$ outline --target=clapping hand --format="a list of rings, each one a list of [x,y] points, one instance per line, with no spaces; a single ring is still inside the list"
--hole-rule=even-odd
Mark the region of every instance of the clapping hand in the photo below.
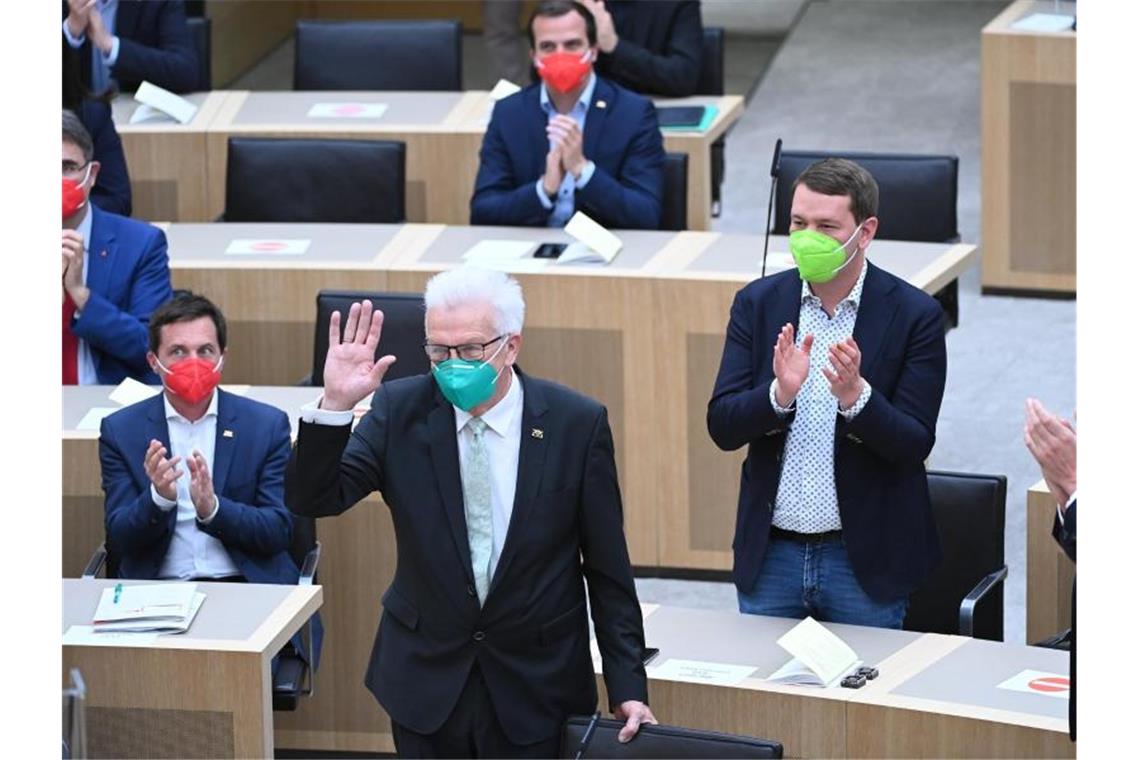
[[[329,346],[324,369],[324,394],[320,408],[338,411],[351,410],[363,399],[378,388],[386,371],[397,359],[389,354],[375,360],[383,319],[383,311],[373,309],[369,300],[351,305],[345,325],[343,341],[340,336],[341,313],[337,311],[332,314],[329,325]]]
[[[797,347],[795,341],[795,328],[788,322],[782,329],[774,346],[773,371],[777,382],[776,395],[777,403],[782,407],[788,407],[795,399],[808,375],[810,368],[810,354],[814,336],[810,334],[804,337],[802,347]]]
[[[863,390],[864,381],[860,373],[861,352],[853,336],[848,338],[829,347],[829,359],[833,370],[823,367],[822,372],[830,384],[831,393],[836,397],[841,409],[848,410],[855,404]]]
[[[1049,412],[1038,400],[1031,398],[1026,401],[1025,443],[1040,466],[1045,482],[1059,505],[1064,506],[1076,489],[1076,434],[1072,424]]]

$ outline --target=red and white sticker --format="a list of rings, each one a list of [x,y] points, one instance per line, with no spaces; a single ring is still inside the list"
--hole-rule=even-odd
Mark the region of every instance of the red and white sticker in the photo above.
[[[1058,698],[1068,699],[1070,690],[1070,677],[1058,674],[1034,670],[1025,670],[999,684],[997,688],[1036,694]]]
[[[225,254],[238,255],[253,255],[260,254],[279,255],[298,255],[306,253],[312,241],[308,239],[233,239],[225,250]]]
[[[382,118],[387,109],[387,104],[381,103],[338,102],[340,103],[316,103],[309,109],[307,116],[311,118],[376,119]]]

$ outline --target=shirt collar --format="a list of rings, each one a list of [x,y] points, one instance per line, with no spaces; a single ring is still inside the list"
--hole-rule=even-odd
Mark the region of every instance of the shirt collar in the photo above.
[[[180,420],[190,423],[173,407],[164,389],[162,394],[165,411],[165,416],[167,420]],[[206,412],[201,419],[217,416],[218,394],[218,390],[215,389]]]
[[[90,194],[88,197],[86,212],[83,219],[75,230],[82,238],[85,251],[90,247],[91,232],[94,212],[91,206]]]
[[[597,82],[597,78],[595,72],[591,71],[586,87],[583,90],[572,112],[580,108],[584,112],[588,112],[589,108]],[[549,116],[554,110],[547,88],[546,83],[541,84],[539,94],[541,107]]]
[[[855,309],[858,309],[860,302],[866,274],[868,268],[868,264],[865,254],[864,257],[862,267],[858,278],[854,286],[848,295],[838,303],[851,303]],[[803,280],[801,290],[801,303],[808,301],[819,302],[821,301],[811,290],[808,282]]]
[[[506,437],[517,412],[521,409],[522,401],[521,384],[511,367],[510,385],[506,394],[498,403],[480,417],[490,429],[502,437]],[[456,430],[458,434],[472,417],[471,413],[454,406],[456,414]]]

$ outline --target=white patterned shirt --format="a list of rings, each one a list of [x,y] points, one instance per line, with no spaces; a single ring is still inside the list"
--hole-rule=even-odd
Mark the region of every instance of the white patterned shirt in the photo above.
[[[828,356],[829,348],[853,335],[867,269],[865,259],[861,272],[849,295],[836,306],[834,317],[830,317],[805,280],[802,284],[801,303],[796,342],[801,347],[805,335],[814,335],[808,376],[791,406],[782,408],[776,400],[776,380],[770,386],[770,400],[778,416],[786,416],[794,407],[797,411],[788,432],[772,522],[778,528],[803,533],[819,533],[841,529],[834,470],[834,438],[837,412],[850,421],[861,412],[871,395],[870,385],[866,381],[856,402],[847,410],[841,410],[822,369],[826,367],[833,371]]]

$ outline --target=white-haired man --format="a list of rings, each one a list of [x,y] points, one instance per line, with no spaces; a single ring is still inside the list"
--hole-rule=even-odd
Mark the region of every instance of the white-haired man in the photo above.
[[[398,550],[396,574],[383,599],[383,610],[365,682],[391,718],[398,755],[421,757],[553,757],[558,755],[561,726],[568,715],[594,712],[597,700],[582,579],[586,578],[611,709],[626,722],[621,739],[631,739],[641,723],[656,722],[647,704],[643,627],[624,537],[612,438],[605,409],[596,402],[559,385],[525,375],[517,366],[525,308],[519,283],[501,273],[465,267],[434,276],[425,289],[425,349],[432,364],[431,374],[380,383],[394,356],[375,357],[384,316],[367,301],[351,306],[341,340],[339,313],[332,315],[322,398],[303,411],[297,442],[286,475],[286,503],[295,513],[317,517],[339,514],[377,490],[392,512]],[[353,407],[373,391],[372,409],[350,433]]]

